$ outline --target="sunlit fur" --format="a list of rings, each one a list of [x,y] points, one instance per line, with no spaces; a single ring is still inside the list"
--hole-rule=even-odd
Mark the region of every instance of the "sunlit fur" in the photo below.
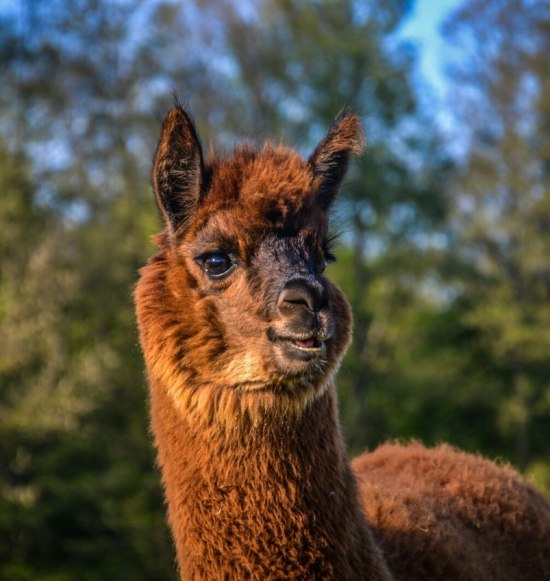
[[[360,121],[353,113],[339,118],[308,160],[283,146],[238,147],[230,158],[205,161],[195,128],[186,112],[178,105],[167,115],[155,159],[152,183],[165,228],[155,239],[160,251],[143,267],[135,295],[137,316],[150,387],[152,422],[181,576],[185,579],[251,579],[474,580],[550,580],[550,509],[546,500],[509,469],[444,446],[429,451],[417,443],[406,446],[388,445],[348,463],[338,421],[334,377],[351,337],[351,311],[341,291],[324,276],[329,212],[345,172],[349,156],[361,149],[363,137]],[[209,276],[203,260],[214,252],[232,257],[233,266],[220,278]],[[296,348],[295,341],[312,336],[315,355]]]

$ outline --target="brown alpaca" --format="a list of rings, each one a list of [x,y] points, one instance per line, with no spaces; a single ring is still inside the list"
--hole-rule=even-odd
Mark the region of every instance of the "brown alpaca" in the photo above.
[[[327,242],[328,212],[342,180],[351,154],[361,150],[363,136],[359,118],[349,113],[338,120],[307,161],[286,147],[238,147],[231,158],[205,161],[194,126],[179,105],[165,119],[152,173],[156,197],[166,228],[157,238],[160,250],[143,269],[136,291],[137,317],[151,391],[152,423],[182,579],[223,579],[446,580],[550,580],[550,505],[511,469],[442,446],[430,451],[419,445],[386,445],[349,463],[338,424],[334,376],[351,337],[351,313],[342,292],[322,274],[330,255]]]

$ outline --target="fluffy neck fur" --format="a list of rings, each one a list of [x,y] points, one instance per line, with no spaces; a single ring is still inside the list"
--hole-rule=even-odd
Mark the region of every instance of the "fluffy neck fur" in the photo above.
[[[186,579],[221,579],[231,571],[232,578],[372,579],[377,581],[389,578],[360,509],[355,483],[345,455],[336,417],[333,385],[300,415],[277,422],[268,421],[238,434],[214,424],[207,426],[185,418],[172,402],[164,385],[152,382],[152,420],[169,508],[169,517],[175,540],[182,577]]]

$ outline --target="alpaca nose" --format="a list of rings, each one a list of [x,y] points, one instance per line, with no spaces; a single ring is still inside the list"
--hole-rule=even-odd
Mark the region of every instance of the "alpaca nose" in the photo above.
[[[285,316],[291,316],[300,312],[307,311],[312,314],[317,313],[322,309],[327,306],[327,294],[325,289],[321,282],[313,278],[301,278],[293,278],[286,282],[279,295],[278,302],[278,308],[280,313]]]

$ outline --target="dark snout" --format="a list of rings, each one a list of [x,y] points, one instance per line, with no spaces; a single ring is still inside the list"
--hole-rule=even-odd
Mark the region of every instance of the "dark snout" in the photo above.
[[[306,361],[320,357],[325,353],[325,342],[332,337],[334,330],[334,324],[329,302],[328,290],[325,283],[318,277],[314,275],[300,276],[289,278],[282,286],[277,299],[277,316],[276,332],[273,337],[284,349],[285,357]]]
[[[331,352],[332,340],[335,336],[336,326],[332,311],[332,302],[331,287],[318,270],[318,258],[313,255],[313,249],[304,244],[304,240],[298,237],[270,237],[265,240],[256,256],[256,264],[262,265],[259,271],[262,282],[269,290],[268,309],[264,312],[269,321],[267,337],[273,347],[273,361],[284,373],[299,374],[306,374],[320,371]]]
[[[329,330],[321,319],[326,318],[320,315],[321,311],[328,311],[328,291],[320,279],[312,277],[295,277],[287,281],[282,288],[277,301],[277,307],[279,315],[285,322],[289,331],[297,335],[312,335],[321,340],[328,338],[327,334]]]

